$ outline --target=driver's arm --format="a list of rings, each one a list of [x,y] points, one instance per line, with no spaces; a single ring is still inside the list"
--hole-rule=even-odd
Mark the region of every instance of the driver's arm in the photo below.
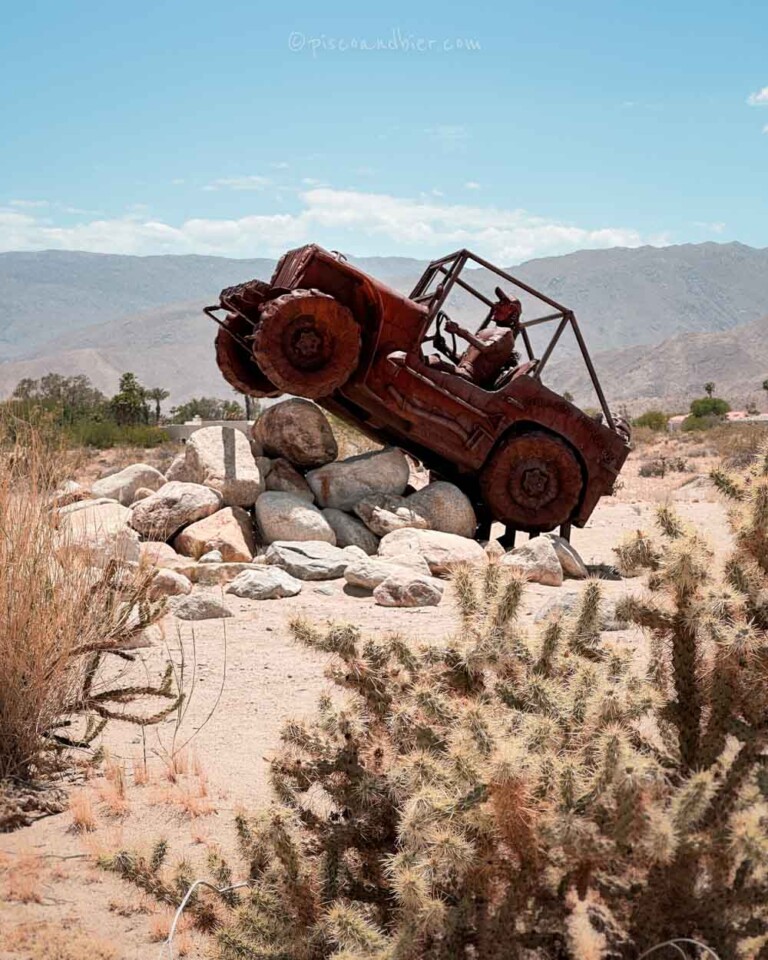
[[[483,340],[453,321],[449,321],[445,327],[446,332],[454,334],[459,336],[468,342],[472,346],[481,350],[485,349],[488,345],[487,341]]]

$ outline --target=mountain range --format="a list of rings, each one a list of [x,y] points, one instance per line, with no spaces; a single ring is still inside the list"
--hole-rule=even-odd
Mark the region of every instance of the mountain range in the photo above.
[[[576,311],[606,392],[612,404],[684,406],[689,396],[700,394],[703,382],[714,379],[721,394],[731,396],[733,406],[760,395],[760,384],[768,375],[768,251],[739,244],[708,244],[585,251],[508,266],[509,272]],[[113,393],[120,373],[130,369],[148,386],[163,386],[171,391],[170,405],[197,395],[230,395],[213,359],[213,324],[200,312],[203,305],[216,301],[220,288],[253,277],[268,279],[274,267],[274,260],[183,256],[140,257],[56,251],[0,254],[0,396],[7,396],[22,377],[39,377],[50,371],[67,374],[86,373],[98,388]],[[589,403],[588,379],[565,337],[545,378],[555,389],[570,390],[579,402]],[[407,257],[349,258],[361,268],[408,293],[427,264]],[[473,307],[466,293],[457,292],[447,310],[459,322],[469,322]],[[470,275],[480,290],[490,293],[498,281],[485,270]],[[533,301],[523,296],[526,317],[534,314]]]

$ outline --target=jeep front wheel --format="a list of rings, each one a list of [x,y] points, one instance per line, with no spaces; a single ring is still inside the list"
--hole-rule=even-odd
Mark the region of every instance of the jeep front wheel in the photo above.
[[[532,532],[550,530],[569,521],[580,500],[583,481],[580,464],[570,448],[556,436],[540,431],[530,432],[511,436],[504,440],[483,469],[480,478],[481,494],[495,519],[515,528]]]
[[[260,320],[254,340],[254,354],[259,366],[274,384],[285,392],[312,399],[318,399],[329,395],[344,384],[357,367],[360,351],[360,330],[350,310],[332,297],[317,290],[293,290],[265,304],[261,311]]]
[[[259,369],[248,347],[246,338],[252,334],[252,325],[242,317],[235,314],[229,314],[220,326],[215,339],[216,360],[222,374],[229,384],[238,392],[258,398],[272,398],[280,396],[282,391]]]

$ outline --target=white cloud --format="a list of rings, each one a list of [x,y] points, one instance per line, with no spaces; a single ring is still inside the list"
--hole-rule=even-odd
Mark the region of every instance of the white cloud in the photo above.
[[[480,185],[478,182],[470,180],[464,184],[465,189],[470,190],[480,190]]]
[[[762,131],[764,134],[768,134],[768,125],[767,125],[763,127],[763,131]]]
[[[760,90],[749,95],[747,99],[747,103],[752,106],[768,106],[768,85]]]
[[[302,184],[306,186],[315,187],[321,185],[322,181],[314,178],[308,177],[304,177],[301,181]]]
[[[725,231],[726,223],[722,222],[715,222],[696,221],[692,224],[701,229],[712,233],[721,234]]]
[[[49,206],[49,201],[45,200],[12,199],[8,202],[10,206],[18,208],[44,208]]]
[[[279,255],[289,246],[311,241],[356,252],[396,252],[420,257],[433,256],[464,245],[498,262],[509,264],[532,257],[559,254],[583,248],[641,245],[646,242],[664,242],[665,238],[646,238],[632,228],[609,226],[591,228],[540,218],[526,211],[467,204],[452,204],[428,196],[417,199],[319,186],[299,194],[302,206],[296,213],[254,214],[236,219],[191,218],[176,226],[133,212],[122,218],[85,220],[74,225],[60,226],[27,213],[12,210],[0,211],[0,250],[51,248],[134,254],[169,253],[193,253],[238,256]]]
[[[202,188],[207,191],[214,191],[222,189],[242,190],[246,191],[261,190],[268,186],[271,182],[269,178],[257,175],[224,178],[218,178]]]

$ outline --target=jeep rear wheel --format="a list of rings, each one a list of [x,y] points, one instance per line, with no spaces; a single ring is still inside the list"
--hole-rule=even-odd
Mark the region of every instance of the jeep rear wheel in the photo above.
[[[234,314],[229,314],[223,322],[223,327],[219,328],[215,341],[216,358],[220,371],[229,384],[238,392],[259,398],[274,397],[280,396],[282,391],[259,369],[251,353],[243,344],[246,337],[252,334],[253,329],[251,324],[243,318]]]
[[[521,530],[538,531],[550,530],[569,521],[580,499],[583,482],[581,467],[576,457],[566,443],[555,436],[541,431],[530,432],[511,436],[504,440],[483,469],[480,480],[481,492],[495,519]]]
[[[360,330],[350,310],[332,297],[317,290],[295,290],[271,300],[263,307],[254,342],[254,355],[260,367],[274,384],[285,392],[312,399],[328,396],[345,383],[357,367],[360,350]]]

